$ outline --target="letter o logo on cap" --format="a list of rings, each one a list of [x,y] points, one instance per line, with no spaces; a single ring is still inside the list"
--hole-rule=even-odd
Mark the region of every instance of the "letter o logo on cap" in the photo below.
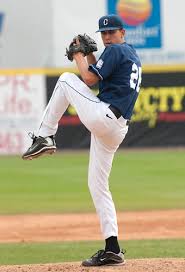
[[[104,19],[103,23],[104,25],[108,25],[108,19]]]

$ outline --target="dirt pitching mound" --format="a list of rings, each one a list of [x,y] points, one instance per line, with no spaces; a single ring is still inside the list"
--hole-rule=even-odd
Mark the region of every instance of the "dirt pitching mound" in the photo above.
[[[0,216],[0,242],[14,242],[47,241],[67,241],[88,240],[103,240],[100,231],[98,217],[94,214],[55,214],[47,215],[47,214],[39,215],[26,215],[4,216]],[[133,239],[149,239],[172,238],[185,238],[185,210],[168,210],[166,211],[160,211],[128,212],[118,213],[118,219],[120,234],[120,239],[124,239],[128,240]],[[185,272],[185,259],[166,258],[164,259],[143,259],[127,260],[126,264],[122,266],[112,267],[84,268],[78,263],[43,264],[33,265],[24,265],[0,266],[0,272],[84,272],[114,272],[118,271],[129,272]]]
[[[134,260],[128,260],[125,265],[119,266],[113,266],[86,268],[81,266],[80,263],[73,263],[51,264],[31,265],[13,266],[0,266],[0,272],[56,272],[117,272],[115,271],[122,272],[120,271],[127,272],[185,272],[185,259],[136,259]]]
[[[102,240],[102,236],[100,232],[99,221],[96,214],[87,214],[52,214],[24,215],[0,216],[0,242],[6,243],[7,242],[27,242],[50,241],[71,241],[94,240]],[[127,212],[119,212],[118,215],[119,235],[119,239],[129,240],[136,239],[150,239],[185,238],[185,210],[165,210],[161,211],[149,211]]]

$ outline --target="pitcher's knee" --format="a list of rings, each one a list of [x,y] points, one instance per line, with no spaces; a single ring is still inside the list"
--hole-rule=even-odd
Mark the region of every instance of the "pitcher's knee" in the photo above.
[[[68,82],[75,77],[76,79],[77,76],[73,73],[68,72],[64,72],[59,78],[60,81],[64,81]]]

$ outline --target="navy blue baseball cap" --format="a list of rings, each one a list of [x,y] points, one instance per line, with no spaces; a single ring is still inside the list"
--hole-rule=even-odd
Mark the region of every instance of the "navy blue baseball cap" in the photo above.
[[[95,32],[100,32],[110,30],[123,29],[123,22],[120,16],[113,14],[109,15],[107,15],[100,18],[99,21],[99,29]]]

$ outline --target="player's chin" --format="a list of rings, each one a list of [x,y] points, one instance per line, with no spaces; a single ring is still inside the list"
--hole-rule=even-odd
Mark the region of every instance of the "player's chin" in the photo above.
[[[111,45],[113,43],[104,43],[105,47],[107,47]]]

